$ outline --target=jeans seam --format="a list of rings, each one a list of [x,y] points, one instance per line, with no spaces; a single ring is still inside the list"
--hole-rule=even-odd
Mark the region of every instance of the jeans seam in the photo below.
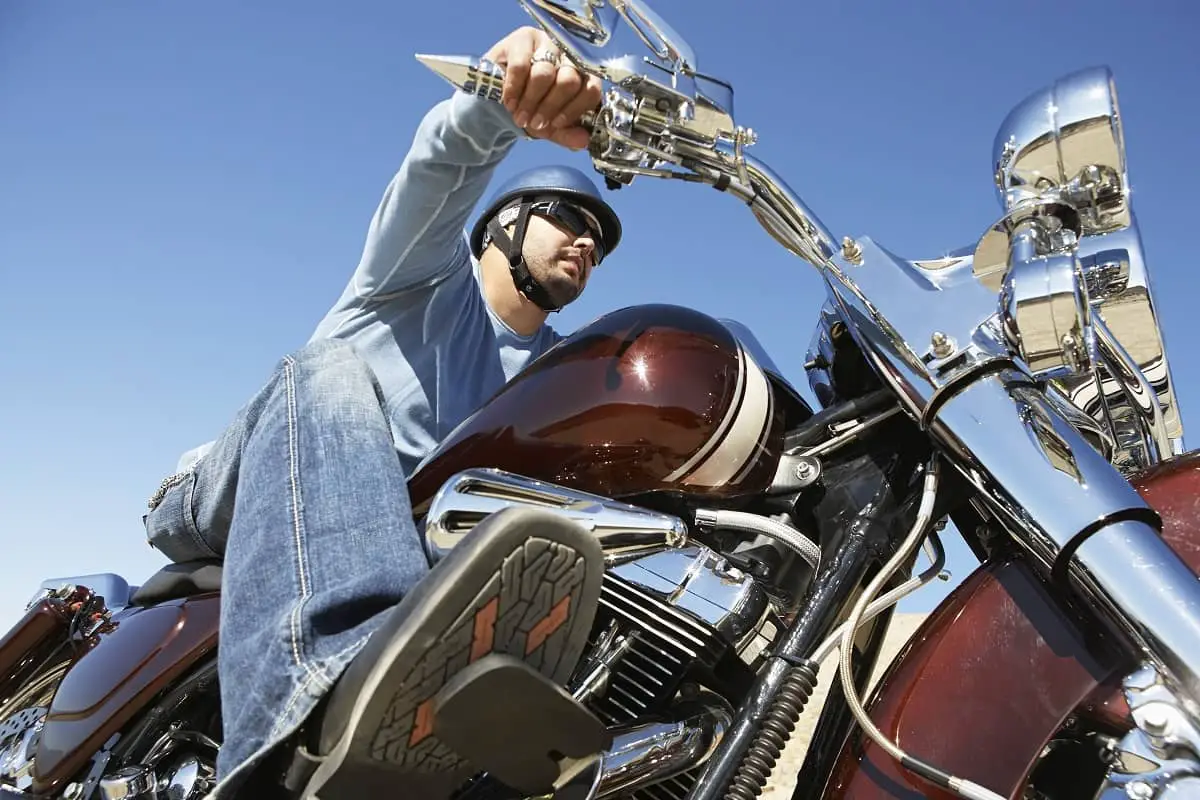
[[[290,715],[300,697],[306,694],[312,684],[317,683],[313,674],[309,672],[306,677],[297,685],[281,714],[276,719],[275,723],[266,738],[268,742],[278,737],[285,728],[295,726],[290,720]]]
[[[202,551],[208,553],[210,558],[216,559],[221,557],[203,537],[196,522],[193,503],[198,479],[196,472],[196,463],[191,468],[188,480],[178,488],[184,492],[182,500],[181,512],[185,529],[193,540]]]
[[[285,707],[279,716],[267,737],[268,742],[280,735],[282,730],[290,724],[293,728],[297,723],[288,722],[291,713],[299,699],[308,691],[309,686],[315,683],[320,687],[320,683],[310,672],[294,690]],[[332,656],[327,660],[335,662],[340,661],[348,653],[361,649],[369,639],[372,634],[367,634]],[[322,694],[328,692],[329,687],[324,687]]]
[[[300,597],[292,608],[290,624],[291,642],[294,660],[299,667],[309,674],[311,680],[326,689],[332,685],[332,681],[321,667],[310,663],[303,655],[303,632],[301,622],[301,613],[311,595],[308,578],[304,545],[304,533],[301,512],[302,497],[299,476],[297,437],[297,415],[295,399],[295,361],[289,356],[284,358],[284,382],[286,398],[286,414],[288,429],[288,451],[294,543],[296,547],[296,566],[300,589]]]

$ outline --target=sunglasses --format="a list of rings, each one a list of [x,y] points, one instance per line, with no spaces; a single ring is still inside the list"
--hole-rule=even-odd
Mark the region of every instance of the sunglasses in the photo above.
[[[596,266],[602,261],[606,254],[598,222],[593,215],[576,205],[561,200],[534,202],[531,207],[531,212],[552,219],[576,236],[589,236],[594,244],[592,263]]]

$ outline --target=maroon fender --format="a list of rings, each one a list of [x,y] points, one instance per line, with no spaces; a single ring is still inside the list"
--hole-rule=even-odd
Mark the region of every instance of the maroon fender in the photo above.
[[[209,594],[167,602],[156,606],[133,609],[115,615],[111,626],[65,676],[56,693],[47,716],[36,755],[33,790],[37,794],[53,792],[74,776],[97,750],[143,708],[148,700],[216,647],[219,621],[219,594]]]
[[[983,564],[928,617],[886,673],[868,709],[878,728],[909,753],[944,771],[971,780],[1005,796],[1020,798],[1028,775],[1045,744],[1071,715],[1084,716],[1109,729],[1127,729],[1128,710],[1117,688],[1121,676],[1135,665],[1097,648],[1077,622],[1067,616],[1029,566],[1016,560]],[[1200,565],[1200,452],[1176,458],[1134,478],[1133,485],[1163,518],[1165,539],[1196,572]],[[899,798],[920,795],[948,799],[956,796],[905,770],[857,729],[844,745],[825,791],[830,798]]]

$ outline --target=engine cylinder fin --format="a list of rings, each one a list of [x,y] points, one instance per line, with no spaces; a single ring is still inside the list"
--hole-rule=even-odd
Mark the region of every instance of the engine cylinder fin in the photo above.
[[[656,718],[671,701],[680,685],[695,668],[711,670],[729,652],[731,645],[717,629],[693,616],[691,612],[658,597],[651,590],[642,588],[629,578],[610,571],[605,576],[592,646],[597,647],[605,643],[607,635],[629,636],[633,641],[613,663],[603,692],[588,704],[608,726],[622,726],[640,719]],[[620,795],[635,800],[684,800],[700,773],[694,770],[630,789]]]
[[[674,607],[630,584],[622,582],[621,590],[615,589],[616,578],[612,581],[606,581],[602,587],[614,595],[619,595],[640,608],[650,607],[658,612],[657,620],[661,623],[669,626],[680,635],[687,636],[700,643],[711,635],[711,630],[702,623],[682,613]]]
[[[653,694],[646,697],[639,697],[629,691],[619,684],[613,684],[610,688],[611,691],[621,695],[633,704],[639,705],[643,705],[654,700]]]
[[[625,597],[602,589],[601,603],[620,611],[631,620],[642,626],[652,629],[659,635],[677,643],[681,647],[694,651],[704,646],[707,640],[680,628],[663,619],[647,615],[642,608],[638,606],[636,599]]]
[[[655,672],[659,673],[660,677],[668,679],[674,674],[677,668],[688,660],[681,652],[673,653],[653,643],[646,642],[642,647],[632,649],[628,655],[631,662],[641,662],[643,674],[651,675]]]
[[[612,682],[613,686],[626,687],[623,691],[631,690],[652,700],[657,695],[654,690],[634,681],[628,674],[622,674],[619,679]],[[641,702],[647,702],[644,698]]]
[[[642,625],[642,620],[610,602],[602,596],[600,599],[600,606],[607,608],[615,614],[637,625]],[[694,658],[698,655],[698,649],[690,649],[677,642],[673,641],[669,642],[677,649],[681,651],[685,656],[684,660]],[[671,657],[676,663],[680,663],[681,659],[674,656],[664,650],[661,654]]]
[[[659,687],[664,686],[664,682],[661,678],[653,676],[646,670],[634,663],[630,660],[626,660],[625,665],[632,672],[636,672],[641,677]],[[629,676],[629,680],[633,680],[633,676]]]

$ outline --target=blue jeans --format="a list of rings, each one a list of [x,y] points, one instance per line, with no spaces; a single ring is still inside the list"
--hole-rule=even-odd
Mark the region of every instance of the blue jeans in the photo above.
[[[219,793],[245,776],[247,769],[299,726],[361,648],[383,617],[430,569],[412,515],[405,475],[394,449],[390,426],[377,380],[348,343],[329,340],[314,343],[283,359],[270,379],[194,467],[169,488],[146,518],[147,536],[172,561],[224,558],[219,658],[224,741],[218,761]]]

